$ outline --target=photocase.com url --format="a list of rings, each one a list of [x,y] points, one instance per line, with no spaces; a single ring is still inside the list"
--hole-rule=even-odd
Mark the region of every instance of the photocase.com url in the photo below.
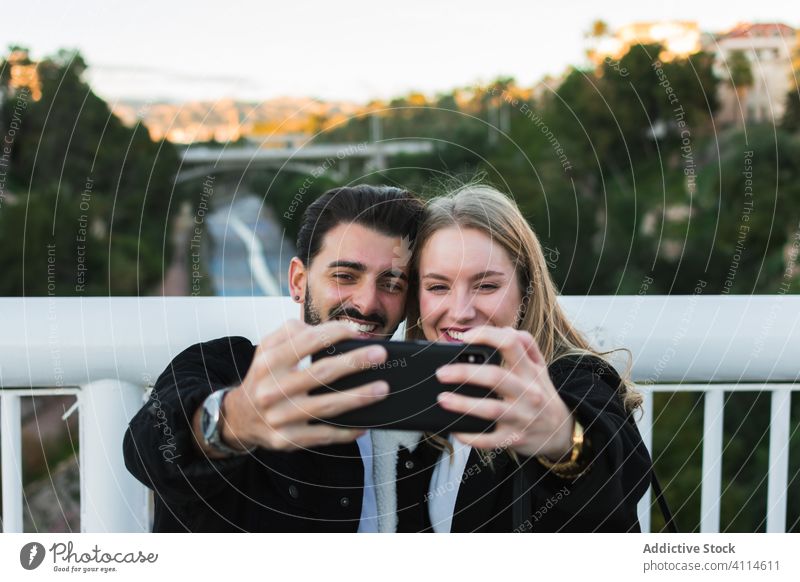
[[[734,560],[710,562],[672,561],[661,560],[657,561],[650,560],[643,563],[643,573],[649,573],[680,571],[693,571],[706,572],[710,571],[729,572],[735,572],[739,571],[744,572],[761,572],[778,571],[780,562],[777,560]]]

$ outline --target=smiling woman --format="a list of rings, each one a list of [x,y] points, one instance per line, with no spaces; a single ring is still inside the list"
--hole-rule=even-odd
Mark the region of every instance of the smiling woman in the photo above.
[[[433,531],[639,531],[635,506],[650,483],[651,460],[631,416],[641,399],[568,320],[560,308],[539,241],[511,199],[487,186],[470,185],[432,201],[418,235],[414,258],[416,295],[410,297],[408,336],[412,339],[483,344],[496,348],[503,356],[503,366],[462,363],[441,367],[436,374],[444,384],[470,384],[486,388],[500,398],[477,398],[446,392],[439,394],[439,405],[452,412],[476,416],[496,423],[494,431],[481,434],[428,435],[424,445],[439,449],[439,459],[430,468],[430,490],[420,503]]]

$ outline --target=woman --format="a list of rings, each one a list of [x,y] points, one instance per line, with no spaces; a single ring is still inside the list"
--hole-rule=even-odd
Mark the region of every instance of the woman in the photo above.
[[[440,405],[450,411],[496,421],[496,430],[483,434],[427,435],[424,446],[436,448],[438,459],[427,468],[432,472],[427,494],[420,504],[435,531],[639,531],[635,506],[650,484],[651,459],[630,416],[641,400],[569,322],[560,308],[539,242],[513,201],[488,186],[470,185],[431,202],[426,219],[418,234],[413,261],[418,278],[417,303],[410,305],[408,335],[414,339],[485,344],[496,347],[504,358],[503,366],[452,364],[436,372],[441,381],[454,384],[468,383],[490,389],[498,398],[472,398],[451,393],[440,397]]]

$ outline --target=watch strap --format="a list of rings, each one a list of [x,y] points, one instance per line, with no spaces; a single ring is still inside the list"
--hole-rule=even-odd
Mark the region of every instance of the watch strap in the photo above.
[[[248,454],[254,451],[256,446],[245,450],[235,449],[225,444],[222,438],[221,432],[222,422],[222,415],[224,399],[233,388],[223,388],[223,389],[215,391],[206,398],[203,403],[203,410],[202,414],[203,418],[203,434],[204,444],[209,448],[217,452],[231,456]]]

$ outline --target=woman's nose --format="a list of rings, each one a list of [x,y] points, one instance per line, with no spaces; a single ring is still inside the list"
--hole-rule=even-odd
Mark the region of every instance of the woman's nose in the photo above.
[[[454,297],[454,302],[450,309],[450,313],[454,320],[461,322],[468,322],[475,318],[475,309],[473,305],[472,297],[466,293],[456,293]]]

